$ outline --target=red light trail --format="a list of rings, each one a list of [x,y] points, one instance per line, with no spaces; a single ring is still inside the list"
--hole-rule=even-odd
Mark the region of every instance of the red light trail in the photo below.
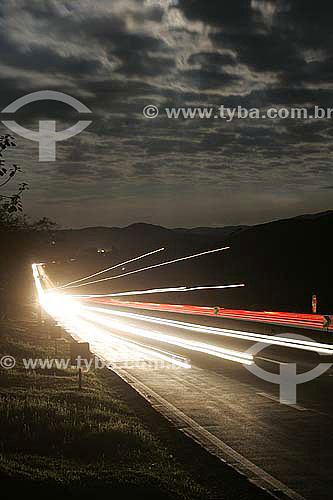
[[[266,323],[302,328],[318,330],[324,330],[323,325],[323,316],[320,315],[284,312],[258,311],[254,311],[231,309],[225,309],[221,308],[217,315],[214,307],[207,307],[187,305],[148,303],[109,299],[95,298],[93,299],[84,299],[91,301],[109,305],[158,311],[207,316],[211,316],[229,319]],[[333,326],[328,329],[333,332]]]

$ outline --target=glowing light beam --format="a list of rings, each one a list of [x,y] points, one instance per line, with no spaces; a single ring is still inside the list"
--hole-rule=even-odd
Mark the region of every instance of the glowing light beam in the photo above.
[[[85,311],[81,311],[81,316],[95,323],[111,328],[111,330],[115,330],[141,337],[148,338],[152,340],[158,341],[190,350],[207,354],[220,358],[240,363],[249,365],[253,364],[253,356],[250,354],[224,348],[217,346],[170,335],[161,334],[161,333],[153,331],[141,329],[127,324],[112,320],[112,321],[102,317],[101,314],[91,313]]]
[[[86,283],[81,284],[72,286],[69,288],[75,288],[89,285],[110,280],[116,279],[137,273],[156,268],[187,260],[214,253],[220,252],[231,248],[229,246],[221,248],[203,252],[196,254],[180,258],[175,259],[155,265],[149,266],[135,270],[115,276],[98,280],[93,281]]]
[[[147,253],[137,257],[123,262],[106,269],[100,271],[91,275],[85,277],[71,282],[66,284],[59,287],[56,289],[60,289],[68,287],[71,285],[84,281],[91,278],[107,272],[122,266],[129,263],[142,259],[146,257],[165,250],[164,246],[163,248],[158,249]]]
[[[32,270],[35,284],[38,294],[40,305],[52,316],[56,319],[62,321],[70,331],[75,332],[75,336],[81,338],[81,332],[88,330],[91,342],[92,338],[98,344],[103,341],[106,346],[112,338],[112,345],[117,344],[121,346],[135,347],[136,351],[144,353],[182,368],[190,369],[191,365],[187,359],[174,353],[127,339],[110,333],[106,334],[99,332],[95,326],[89,322],[80,319],[81,308],[80,304],[64,294],[56,292],[46,293],[41,283],[41,279],[45,277],[40,275],[40,264],[32,264]],[[102,356],[99,352],[99,356],[108,361]],[[82,338],[87,338],[85,334]]]
[[[254,333],[241,331],[224,329],[213,327],[199,325],[191,323],[177,321],[131,313],[106,309],[99,307],[82,306],[83,309],[102,313],[113,316],[120,317],[148,322],[166,326],[171,326],[174,328],[183,329],[203,333],[216,335],[263,343],[270,345],[275,345],[325,354],[332,355],[333,353],[333,345],[308,341],[299,340]]]
[[[187,292],[199,290],[222,289],[241,287],[245,287],[245,284],[234,284],[230,285],[226,285],[206,286],[188,287],[184,286],[180,287],[160,288],[145,290],[129,291],[110,294],[103,294],[89,295],[91,294],[83,295],[69,295],[69,297],[81,299],[90,298],[96,298],[113,297],[122,296],[139,295],[160,293],[175,292]]]

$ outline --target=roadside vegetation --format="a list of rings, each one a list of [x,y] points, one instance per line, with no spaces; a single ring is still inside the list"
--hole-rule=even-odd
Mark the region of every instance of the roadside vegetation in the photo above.
[[[7,156],[16,146],[14,137],[8,135],[0,137],[0,358],[12,355],[18,361],[14,369],[6,370],[0,366],[0,466],[1,498],[13,499],[22,494],[39,498],[80,498],[95,495],[107,495],[111,498],[136,498],[167,500],[195,500],[211,498],[177,463],[170,453],[113,392],[108,371],[90,372],[84,376],[84,388],[78,389],[77,373],[75,369],[25,370],[21,359],[67,358],[69,345],[48,338],[45,328],[30,320],[18,321],[26,313],[24,304],[32,304],[34,295],[31,273],[31,263],[38,259],[42,251],[52,247],[56,225],[46,217],[32,223],[23,211],[22,194],[29,188],[25,182],[15,184],[21,173],[21,168],[7,160]]]
[[[24,172],[20,166],[12,162],[11,158],[16,148],[15,138],[9,135],[0,135],[0,319],[16,316],[19,309],[22,313],[22,305],[34,297],[31,278],[31,265],[40,255],[42,251],[48,252],[52,246],[53,232],[58,226],[46,217],[42,217],[36,221],[31,220],[24,212],[23,201],[24,194],[29,188],[28,184],[23,181]]]
[[[82,391],[78,389],[76,369],[29,371],[23,368],[22,358],[50,358],[66,356],[68,346],[63,342],[60,346],[48,338],[30,322],[1,321],[0,326],[0,356],[11,355],[18,360],[16,367],[10,370],[0,369],[0,476],[3,498],[14,498],[23,491],[37,499],[45,496],[53,498],[63,494],[67,498],[106,494],[111,498],[175,499],[191,500],[211,498],[209,493],[205,491],[178,466],[176,461],[165,448],[114,393],[108,379],[108,371],[90,372],[84,375],[84,385]],[[7,490],[9,497],[3,496]]]

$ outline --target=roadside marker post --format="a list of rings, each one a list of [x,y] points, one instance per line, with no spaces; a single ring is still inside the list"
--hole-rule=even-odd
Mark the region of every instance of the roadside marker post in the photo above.
[[[333,321],[333,316],[331,315],[324,315],[323,318],[323,327],[326,328],[327,328],[327,333],[329,333],[329,328],[331,325]]]
[[[79,368],[78,377],[79,386],[79,390],[82,390],[82,370],[83,369]]]
[[[83,360],[88,360],[92,358],[92,355],[90,351],[90,346],[88,342],[77,342],[73,341],[70,346],[70,357],[71,365],[78,367],[78,386],[79,390],[82,390],[82,386],[83,374],[81,364]]]

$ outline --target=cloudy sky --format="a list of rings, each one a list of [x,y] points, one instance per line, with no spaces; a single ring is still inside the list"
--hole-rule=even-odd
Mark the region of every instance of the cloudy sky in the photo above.
[[[18,149],[9,159],[18,160],[24,171],[19,179],[30,183],[30,191],[25,197],[25,208],[32,217],[47,215],[63,226],[124,225],[139,221],[160,224],[171,227],[254,223],[332,208],[333,180],[332,176],[333,120],[199,120],[169,120],[162,111],[167,107],[257,107],[264,111],[271,107],[333,107],[333,59],[332,0],[98,0],[0,0],[0,110],[27,93],[43,90],[56,90],[77,98],[92,110],[92,125],[78,136],[57,144],[57,162],[38,162],[38,143],[17,137]],[[80,116],[67,105],[45,102],[26,105],[15,115],[16,122],[36,131],[40,119],[56,119],[58,131],[76,124]],[[160,116],[152,120],[145,119],[141,110],[150,103],[160,108]],[[6,129],[1,123],[0,134],[7,133]]]

